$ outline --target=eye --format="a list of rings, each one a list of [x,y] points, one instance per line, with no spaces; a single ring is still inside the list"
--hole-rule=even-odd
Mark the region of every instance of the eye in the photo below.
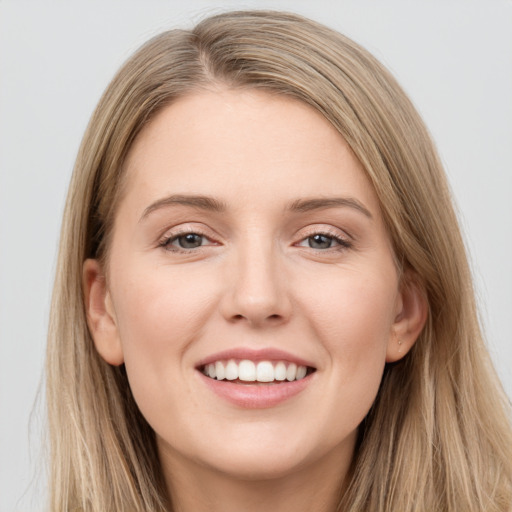
[[[206,245],[216,245],[205,236],[199,233],[193,232],[185,232],[169,236],[162,240],[159,245],[165,249],[171,251],[184,251],[196,249]]]
[[[326,249],[331,248],[335,240],[331,237],[321,234],[317,234],[307,238],[308,243],[309,247],[316,249]]]
[[[189,249],[195,248],[203,245],[204,239],[202,235],[195,233],[186,233],[188,234],[181,235],[177,237],[172,240],[173,245],[177,245],[182,248]]]
[[[351,243],[337,236],[331,234],[323,233],[316,233],[309,236],[301,241],[297,245],[301,247],[308,247],[317,250],[340,249],[349,248],[351,247]]]

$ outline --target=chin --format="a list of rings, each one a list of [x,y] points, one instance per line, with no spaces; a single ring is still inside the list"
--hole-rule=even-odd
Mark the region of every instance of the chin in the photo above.
[[[340,460],[351,459],[355,442],[357,431],[350,434],[344,439],[333,439],[328,436],[315,437],[313,432],[296,430],[292,428],[274,430],[269,425],[263,433],[260,427],[257,432],[250,432],[245,429],[234,434],[231,438],[220,441],[214,449],[211,444],[208,451],[201,450],[200,454],[196,452],[196,461],[222,475],[237,479],[256,482],[260,481],[277,480],[298,474],[305,470],[309,471],[319,463],[326,462],[330,465],[336,466],[340,464]]]
[[[299,457],[295,454],[279,454],[263,452],[260,450],[249,449],[245,454],[239,453],[235,456],[227,456],[210,462],[210,469],[229,477],[240,480],[256,482],[260,481],[277,480],[287,477],[301,471],[303,468],[308,466],[309,458]]]

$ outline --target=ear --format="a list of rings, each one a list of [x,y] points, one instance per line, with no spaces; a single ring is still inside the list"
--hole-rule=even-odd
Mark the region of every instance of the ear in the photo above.
[[[428,312],[428,304],[424,288],[419,282],[416,275],[411,271],[406,271],[402,277],[399,294],[397,301],[396,317],[392,326],[392,330],[388,344],[386,355],[386,362],[396,362],[406,355],[415,343],[425,324]]]
[[[88,324],[96,349],[103,359],[108,363],[116,366],[120,365],[124,362],[124,358],[117,325],[116,318],[110,294],[108,290],[106,280],[98,261],[94,259],[88,259],[84,262],[83,269],[83,277],[84,299]]]

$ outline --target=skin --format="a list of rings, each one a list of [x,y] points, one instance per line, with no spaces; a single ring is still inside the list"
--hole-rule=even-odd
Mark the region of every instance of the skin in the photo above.
[[[177,511],[334,511],[353,456],[357,429],[376,397],[385,363],[402,358],[412,346],[425,322],[426,306],[419,289],[399,277],[377,197],[360,164],[340,134],[316,111],[297,101],[260,92],[221,89],[190,94],[159,113],[134,142],[126,164],[127,186],[117,213],[106,273],[95,260],[86,260],[84,267],[88,320],[97,350],[110,365],[125,364],[133,394],[143,415],[156,432],[164,474]],[[279,348],[311,362],[315,370],[303,392],[271,408],[245,409],[228,402],[210,391],[196,367],[199,360],[232,347]],[[162,199],[175,195],[209,196],[225,206],[222,212],[184,204],[161,204]],[[350,199],[349,204],[301,210],[289,208],[297,200],[334,198]],[[179,248],[183,233],[202,234],[199,248]],[[323,233],[321,248],[311,237]]]

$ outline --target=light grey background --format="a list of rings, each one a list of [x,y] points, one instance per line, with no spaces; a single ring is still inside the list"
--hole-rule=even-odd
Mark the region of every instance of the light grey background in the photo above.
[[[75,155],[89,116],[107,83],[121,63],[146,39],[166,28],[190,26],[204,16],[231,8],[277,8],[302,13],[342,31],[367,47],[391,69],[415,102],[435,138],[453,188],[472,261],[488,344],[508,394],[512,397],[512,8],[511,0],[410,1],[327,0],[305,1],[166,1],[162,0],[116,1],[51,1],[0,0],[0,512],[43,510],[44,478],[38,475],[42,466],[40,435],[44,421],[43,406],[33,407],[42,375],[46,329],[61,213]]]

